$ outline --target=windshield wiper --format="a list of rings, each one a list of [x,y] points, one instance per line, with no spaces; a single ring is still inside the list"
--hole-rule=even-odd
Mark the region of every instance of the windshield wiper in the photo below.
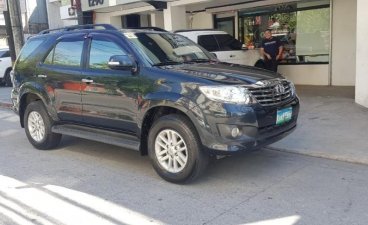
[[[193,59],[183,62],[186,63],[195,63],[210,62],[214,62],[214,60],[208,59]]]
[[[169,61],[160,62],[152,65],[155,66],[162,66],[171,65],[175,65],[182,64],[182,62],[172,61],[171,61],[167,60]]]

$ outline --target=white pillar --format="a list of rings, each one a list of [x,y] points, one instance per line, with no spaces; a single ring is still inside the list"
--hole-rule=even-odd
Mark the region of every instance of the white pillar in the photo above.
[[[357,37],[356,60],[356,82],[355,99],[356,103],[365,106],[363,107],[368,107],[368,62],[367,64],[368,58],[368,44],[367,40],[368,34],[368,17],[366,13],[368,10],[368,0],[357,0]]]
[[[151,26],[155,27],[164,28],[164,22],[163,13],[161,12],[155,12],[150,14],[151,18]]]
[[[180,29],[186,29],[187,27],[186,7],[184,6],[171,6],[171,3],[167,2],[167,9],[164,9],[164,28],[169,31],[174,31]]]
[[[121,16],[111,16],[110,19],[110,24],[114,26],[119,29],[123,28],[122,27],[122,23]]]

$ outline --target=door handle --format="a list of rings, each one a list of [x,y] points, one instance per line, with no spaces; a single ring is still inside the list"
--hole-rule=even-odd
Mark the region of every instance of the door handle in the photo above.
[[[82,79],[82,82],[85,83],[93,83],[93,80],[91,79]]]
[[[235,57],[235,55],[230,55],[231,58]]]
[[[38,78],[47,78],[47,75],[41,74],[37,75]]]

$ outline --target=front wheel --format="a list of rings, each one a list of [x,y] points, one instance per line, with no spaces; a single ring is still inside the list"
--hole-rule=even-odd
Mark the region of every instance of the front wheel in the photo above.
[[[148,140],[148,150],[151,161],[156,172],[164,179],[170,182],[177,183],[181,183],[196,179],[205,169],[209,160],[209,156],[203,150],[201,147],[201,143],[194,127],[188,119],[180,115],[173,115],[175,114],[161,117],[155,122],[150,130]]]
[[[41,101],[36,101],[30,103],[27,107],[24,116],[24,122],[26,134],[29,141],[35,148],[42,150],[46,150],[51,149],[57,146],[60,142],[61,138],[61,134],[52,133],[51,128],[52,120],[47,113],[46,109]]]

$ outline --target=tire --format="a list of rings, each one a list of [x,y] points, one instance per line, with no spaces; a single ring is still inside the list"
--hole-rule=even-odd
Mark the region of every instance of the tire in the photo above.
[[[45,107],[41,101],[35,101],[30,103],[27,107],[25,111],[24,118],[25,131],[28,139],[31,144],[37,149],[42,150],[47,150],[55,148],[60,142],[62,135],[53,133],[51,131],[52,124],[52,120],[46,111]]]
[[[193,124],[188,119],[180,115],[172,114],[170,115],[164,116],[155,121],[149,132],[148,141],[148,151],[151,162],[158,175],[167,181],[175,183],[182,183],[191,181],[195,179],[204,171],[208,164],[209,160],[209,155],[201,148],[202,146]],[[177,149],[174,147],[168,147],[170,141],[175,142],[173,145],[177,144]]]
[[[4,77],[4,85],[7,87],[12,87],[12,84],[10,74],[11,71],[12,70],[8,69],[5,74]]]

